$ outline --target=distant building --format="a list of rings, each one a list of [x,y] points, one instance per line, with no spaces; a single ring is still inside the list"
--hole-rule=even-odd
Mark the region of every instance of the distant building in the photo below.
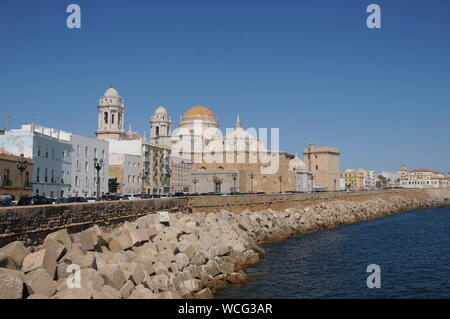
[[[169,170],[170,168],[170,148],[164,145],[156,144],[143,140],[142,145],[142,149],[145,179],[144,182],[144,192],[147,194],[168,194],[170,186],[171,175]]]
[[[72,163],[71,186],[69,196],[93,197],[97,197],[97,172],[94,166],[94,159],[101,160],[103,161],[103,166],[99,172],[100,182],[100,196],[108,193],[109,155],[109,146],[108,142],[103,140],[69,133],[73,150],[70,157]]]
[[[167,111],[163,106],[159,106],[154,113],[151,118],[150,123],[150,134],[152,143],[168,147],[169,149],[171,146],[171,134],[172,124],[171,119]]]
[[[170,183],[171,193],[184,192],[191,192],[192,177],[193,163],[188,159],[177,157],[170,157],[170,164],[171,174]]]
[[[0,148],[14,155],[18,156],[22,153],[27,157],[32,159],[33,163],[32,184],[33,194],[56,198],[57,197],[64,197],[68,195],[71,188],[71,180],[72,164],[70,155],[73,150],[69,133],[32,124],[30,125],[24,125],[19,129],[7,131],[2,135],[0,135]]]
[[[311,143],[304,151],[304,160],[306,165],[313,175],[313,188],[322,188],[330,191],[339,190],[340,168],[340,152],[338,148],[330,147],[318,147]]]
[[[377,175],[377,187],[382,188],[397,188],[401,186],[400,184],[400,180],[402,173],[400,172],[390,172],[384,171]]]
[[[13,200],[18,200],[21,195],[28,196],[32,195],[32,170],[33,164],[31,158],[24,158],[26,162],[26,170],[21,174],[18,169],[17,165],[21,157],[13,155],[4,151],[0,150],[0,195],[10,195]]]
[[[445,174],[427,169],[416,169],[401,176],[400,183],[402,188],[443,188],[448,187],[449,183],[448,177]]]
[[[345,187],[346,190],[361,190],[365,188],[365,183],[364,172],[361,170],[359,170],[348,169],[343,172],[340,173],[340,178],[344,179]]]
[[[306,165],[302,160],[297,157],[293,158],[295,159],[290,160],[289,164],[289,168],[294,174],[294,191],[299,192],[311,192],[313,189],[313,175],[308,169]]]
[[[197,170],[192,173],[192,193],[222,193],[239,192],[240,176],[240,171],[224,170]]]
[[[114,180],[117,184],[116,193],[120,193],[125,195],[129,195],[140,194],[142,191],[142,183],[140,174],[142,170],[141,167],[141,156],[137,155],[110,153],[109,174],[110,179]]]

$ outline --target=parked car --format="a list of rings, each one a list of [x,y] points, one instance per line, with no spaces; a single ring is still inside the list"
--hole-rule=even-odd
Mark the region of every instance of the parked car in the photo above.
[[[61,197],[63,198],[59,198],[57,199],[55,204],[63,204],[68,203],[68,198],[67,198]]]
[[[18,202],[17,206],[21,206],[40,205],[47,205],[52,203],[44,196],[22,196]]]
[[[52,204],[56,204],[57,200],[56,198],[48,198],[49,203]]]
[[[14,206],[12,199],[12,196],[8,195],[0,195],[0,207],[5,207]]]
[[[96,198],[94,197],[88,197],[86,198],[87,202],[96,202]]]
[[[121,199],[120,195],[106,195],[105,200],[108,201],[116,201]]]
[[[87,199],[83,197],[69,197],[67,201],[67,203],[80,203],[87,202]]]

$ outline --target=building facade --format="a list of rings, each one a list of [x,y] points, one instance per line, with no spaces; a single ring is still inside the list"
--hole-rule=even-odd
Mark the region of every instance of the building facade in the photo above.
[[[400,183],[402,188],[413,188],[417,189],[428,188],[445,188],[449,186],[449,182],[448,178],[445,174],[427,169],[416,169],[401,176]]]
[[[143,140],[142,145],[143,168],[144,180],[144,193],[149,194],[168,194],[170,190],[170,181],[171,177],[170,164],[170,148],[164,145],[156,144]]]
[[[344,179],[345,187],[346,190],[360,190],[365,189],[365,181],[364,172],[360,170],[359,170],[348,169],[341,173],[340,174],[340,178]]]
[[[150,122],[150,130],[151,142],[160,145],[171,148],[171,136],[172,124],[171,119],[166,109],[162,105],[156,109],[156,110],[152,116]]]
[[[190,193],[192,190],[191,184],[193,183],[192,178],[193,165],[189,159],[171,156],[170,159],[170,171],[171,169],[170,185],[171,193]]]
[[[141,174],[142,170],[141,165],[142,159],[140,155],[135,155],[120,153],[110,153],[109,164],[109,178],[113,180],[117,183],[117,188],[114,192],[126,195],[130,195],[141,194],[143,185],[141,179]]]
[[[71,180],[72,164],[70,156],[72,150],[72,146],[70,140],[70,135],[65,132],[50,128],[46,128],[34,124],[24,125],[19,129],[7,131],[0,136],[0,148],[14,155],[18,156],[22,153],[33,161],[32,178],[33,195],[41,195],[54,198],[61,197],[65,197],[69,194],[71,187]]]
[[[201,170],[199,171],[194,171],[192,174],[192,187],[193,193],[225,193],[240,192],[239,186],[240,182],[240,171],[224,170]]]
[[[313,175],[313,188],[322,188],[329,191],[335,191],[339,190],[340,166],[340,152],[338,148],[330,147],[318,147],[311,143],[304,151],[304,160],[306,165]]]
[[[71,188],[68,196],[95,197],[97,196],[97,172],[94,166],[94,159],[97,159],[98,162],[103,161],[103,167],[99,170],[100,184],[100,196],[104,195],[108,193],[109,155],[109,142],[99,139],[87,137],[75,134],[70,134],[71,138],[70,139],[73,151],[70,156],[72,163],[72,171]]]
[[[300,192],[305,193],[313,191],[313,175],[308,169],[305,163],[300,159],[296,157],[290,161],[289,166],[290,170],[294,173],[294,192]]]
[[[0,151],[0,195],[10,195],[13,200],[18,200],[22,196],[28,196],[32,195],[33,188],[32,187],[32,168],[33,164],[31,158],[24,158],[26,165],[26,169],[21,173],[16,165],[22,160],[20,156],[16,156],[1,150]]]

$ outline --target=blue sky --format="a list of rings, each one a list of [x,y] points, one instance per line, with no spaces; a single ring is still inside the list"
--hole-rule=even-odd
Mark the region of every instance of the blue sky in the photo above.
[[[34,119],[40,124],[92,136],[97,128],[97,100],[112,83],[126,101],[126,123],[141,134],[149,128],[149,117],[158,105],[166,105],[176,125],[184,111],[193,106],[206,105],[217,115],[223,128],[233,126],[238,112],[245,127],[280,127],[281,149],[300,154],[310,141],[323,146],[336,146],[342,150],[341,168],[365,168],[378,170],[397,170],[403,162],[414,168],[424,167],[450,172],[450,4],[448,0],[381,1],[377,0],[278,1],[254,0],[161,1],[43,0],[37,1],[5,0],[0,3],[0,127],[10,120],[9,129]],[[372,31],[366,27],[366,6],[372,3],[380,4],[382,11],[382,29]],[[66,7],[71,3],[80,4],[82,11],[82,30],[71,30],[66,27]]]

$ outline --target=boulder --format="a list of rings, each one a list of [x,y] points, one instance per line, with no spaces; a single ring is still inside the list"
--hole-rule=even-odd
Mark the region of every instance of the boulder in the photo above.
[[[119,291],[118,291],[114,288],[108,285],[104,285],[101,291],[101,292],[105,297],[105,299],[121,299],[122,297]]]
[[[201,253],[197,253],[190,259],[190,263],[196,265],[203,265],[206,261],[204,257]]]
[[[50,297],[56,292],[56,283],[50,276],[46,270],[42,269],[38,269],[28,273],[25,277],[24,282],[27,289],[29,295],[35,294],[39,294]]]
[[[134,269],[134,270],[131,275],[131,278],[135,285],[137,285],[141,284],[144,279],[146,274],[145,275],[144,267],[140,264],[136,264],[136,266]]]
[[[209,288],[205,288],[201,290],[200,291],[195,293],[194,296],[197,299],[213,299],[213,295],[210,289]]]
[[[155,299],[155,295],[153,294],[151,290],[148,289],[141,285],[139,285],[133,291],[128,298],[129,299]]]
[[[88,288],[65,288],[60,291],[53,297],[56,299],[91,299],[92,297],[92,291]]]
[[[105,284],[109,285],[113,287],[117,290],[120,290],[127,280],[125,277],[123,270],[117,265],[111,264],[107,264],[100,267],[99,268],[99,272],[102,276],[104,280]]]
[[[88,229],[87,229],[80,233],[80,239],[81,247],[85,250],[87,251],[96,249],[99,243],[99,235],[101,235],[101,233],[98,227],[95,226]]]
[[[43,246],[43,250],[45,250],[45,254],[43,264],[43,266],[49,274],[52,279],[55,277],[56,266],[58,261],[63,254],[65,250],[65,246],[61,243],[51,238],[47,238],[44,242]]]
[[[155,297],[158,299],[181,299],[181,297],[177,291],[172,291],[168,290],[170,291],[165,291],[160,293]]]
[[[169,279],[169,277],[165,274],[162,274],[154,276],[148,278],[147,283],[148,287],[149,287],[154,291],[163,291],[168,289]]]
[[[125,231],[111,238],[108,243],[109,245],[109,249],[113,252],[117,252],[123,250],[129,249],[129,248],[133,247],[133,243],[129,233],[128,231]]]
[[[45,253],[46,253],[45,249],[41,249],[43,250],[38,250],[37,252],[31,253],[26,256],[23,261],[22,271],[23,273],[27,273],[36,269],[40,268],[44,266],[44,261]]]
[[[18,270],[22,269],[23,260],[30,252],[23,244],[23,243],[19,241],[15,241],[1,248],[0,249],[0,267]]]
[[[205,266],[202,266],[206,272],[208,274],[214,277],[222,272],[220,267],[217,262],[213,260],[209,260]]]
[[[77,265],[81,268],[79,269],[90,268],[96,269],[95,256],[93,255],[80,255],[73,258],[72,263]]]
[[[101,274],[97,271],[93,269],[89,268],[85,269],[81,269],[80,271],[81,287],[86,289],[93,290],[101,291],[105,283],[105,282]]]
[[[122,287],[119,291],[120,294],[123,299],[127,299],[131,294],[135,287],[134,283],[130,280],[128,280]]]
[[[69,235],[66,229],[64,229],[48,234],[45,239],[49,238],[53,239],[63,244],[65,247],[67,251],[71,249],[72,245],[72,242]]]
[[[0,299],[22,299],[23,295],[23,274],[19,271],[7,269],[0,269]]]

